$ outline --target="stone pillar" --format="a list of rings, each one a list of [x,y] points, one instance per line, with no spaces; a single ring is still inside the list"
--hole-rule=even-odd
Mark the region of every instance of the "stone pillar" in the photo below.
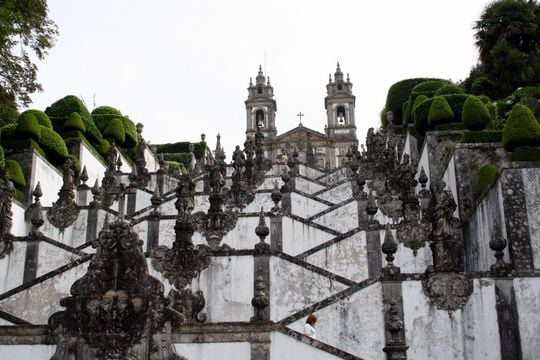
[[[533,260],[531,242],[528,226],[528,220],[524,185],[521,169],[505,169],[501,177],[501,187],[503,199],[503,204],[505,216],[506,233],[509,246],[509,252],[512,264],[514,269],[520,271],[529,271],[533,270]]]
[[[271,249],[282,252],[283,251],[282,234],[282,215],[277,215],[270,218],[270,241]]]
[[[251,347],[251,360],[270,360],[270,333],[266,332],[262,332],[260,333],[256,333],[252,335],[250,339]]]
[[[35,279],[37,275],[38,260],[39,250],[39,243],[40,237],[27,236],[27,246],[26,250],[24,271],[23,278],[23,283],[26,283]]]
[[[131,218],[131,217],[136,210],[137,189],[135,186],[129,185],[126,191],[127,199],[126,214],[127,218]]]
[[[89,203],[87,216],[86,237],[86,243],[89,243],[93,241],[97,238],[97,231],[99,210],[101,207],[99,200],[100,193],[100,189],[98,185],[98,181],[96,180],[94,185],[91,190],[93,197],[93,201]]]
[[[146,242],[147,244],[147,250],[149,253],[159,245],[159,240],[160,218],[160,213],[157,211],[153,211],[149,214],[148,223],[148,229]]]

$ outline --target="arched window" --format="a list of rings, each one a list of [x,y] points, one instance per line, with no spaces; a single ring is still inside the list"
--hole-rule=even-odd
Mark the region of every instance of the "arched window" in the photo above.
[[[339,84],[337,86],[338,91],[341,91],[342,90],[342,86],[343,85]]]
[[[258,109],[255,114],[256,123],[257,127],[261,128],[265,127],[265,115],[263,110],[262,109]]]
[[[257,88],[257,93],[260,94],[262,94],[262,88],[260,87]]]
[[[343,106],[338,106],[336,111],[337,121],[338,124],[342,125],[346,123],[346,116],[345,107]]]

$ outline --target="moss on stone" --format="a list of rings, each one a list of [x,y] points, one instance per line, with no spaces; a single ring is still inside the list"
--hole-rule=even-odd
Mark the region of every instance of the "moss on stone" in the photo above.
[[[506,150],[511,151],[520,146],[540,146],[540,127],[531,110],[527,106],[517,103],[510,112],[505,126],[503,130],[503,145]]]
[[[487,189],[489,185],[493,182],[494,179],[497,174],[497,166],[493,164],[484,164],[479,170],[476,187],[476,194],[479,195]]]

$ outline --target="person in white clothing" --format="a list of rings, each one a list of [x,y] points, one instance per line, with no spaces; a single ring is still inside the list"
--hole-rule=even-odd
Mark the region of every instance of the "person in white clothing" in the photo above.
[[[307,317],[306,322],[304,328],[304,335],[308,336],[314,339],[316,339],[316,330],[314,326],[317,321],[317,317],[313,314],[311,314]]]

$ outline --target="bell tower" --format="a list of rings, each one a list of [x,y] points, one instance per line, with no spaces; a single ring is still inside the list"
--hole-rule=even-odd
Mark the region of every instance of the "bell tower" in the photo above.
[[[246,137],[253,138],[258,127],[264,135],[264,139],[267,140],[275,138],[277,134],[277,130],[275,124],[275,114],[277,110],[276,102],[273,97],[273,89],[270,83],[270,77],[266,78],[262,71],[262,67],[259,65],[259,71],[254,85],[251,78],[248,90],[248,97],[245,102],[246,108]]]
[[[334,75],[334,80],[329,74],[329,82],[326,87],[327,89],[327,95],[325,98],[325,107],[327,114],[327,135],[331,138],[351,138],[356,140],[355,111],[355,97],[352,93],[352,86],[348,73],[345,81],[339,62]]]

